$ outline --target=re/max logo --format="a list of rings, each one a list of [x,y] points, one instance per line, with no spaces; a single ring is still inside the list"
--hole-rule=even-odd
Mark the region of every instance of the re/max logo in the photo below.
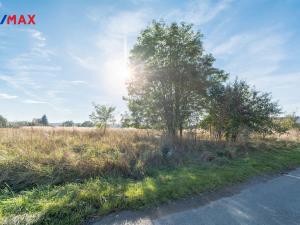
[[[1,15],[0,17],[0,25],[6,24],[11,25],[9,24],[18,25],[35,25],[35,15],[30,15],[30,14],[26,16],[22,15],[3,15],[1,19]]]

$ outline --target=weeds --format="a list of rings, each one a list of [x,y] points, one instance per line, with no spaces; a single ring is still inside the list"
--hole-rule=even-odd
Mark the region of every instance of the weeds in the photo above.
[[[186,137],[178,147],[166,146],[160,133],[153,131],[147,131],[131,129],[109,129],[105,136],[93,129],[1,129],[0,144],[0,224],[79,224],[89,216],[95,214],[99,215],[126,208],[134,209],[156,205],[163,202],[214,189],[230,184],[242,181],[252,176],[267,172],[278,171],[300,165],[300,144],[296,141],[279,140],[275,137],[263,141],[258,139],[243,143],[235,144],[205,140],[190,140]]]

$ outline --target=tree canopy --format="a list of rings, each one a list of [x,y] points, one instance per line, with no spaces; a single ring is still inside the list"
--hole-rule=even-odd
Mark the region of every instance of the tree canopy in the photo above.
[[[128,83],[128,97],[126,98],[134,123],[138,126],[143,127],[164,128],[170,136],[177,136],[178,130],[181,135],[185,124],[195,112],[201,113],[203,109],[208,90],[213,86],[227,79],[227,74],[222,70],[213,67],[214,59],[211,54],[206,54],[202,45],[202,36],[200,32],[194,32],[192,25],[183,23],[179,24],[175,23],[168,25],[163,22],[154,22],[143,31],[138,38],[136,43],[130,53],[130,65],[133,76]]]
[[[62,123],[63,128],[64,127],[71,127],[75,126],[75,123],[71,120],[69,120]]]
[[[271,133],[276,129],[276,125],[274,122],[274,117],[278,116],[281,110],[276,102],[272,102],[271,95],[268,93],[262,93],[250,88],[247,82],[235,80],[234,84],[220,85],[216,86],[210,90],[210,94],[208,108],[208,115],[205,120],[205,123],[210,125],[214,130],[217,139],[220,139],[224,133],[227,140],[235,141],[243,129],[247,129],[254,132],[266,134]]]

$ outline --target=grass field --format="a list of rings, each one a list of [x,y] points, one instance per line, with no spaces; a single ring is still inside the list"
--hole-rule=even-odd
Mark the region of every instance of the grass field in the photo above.
[[[269,172],[276,172],[300,165],[300,139],[299,131],[294,131],[288,135],[279,137],[270,137],[264,140],[256,138],[246,142],[235,144],[228,144],[221,142],[209,141],[205,135],[199,135],[197,139],[185,137],[181,145],[173,149],[166,147],[167,143],[160,133],[155,131],[128,129],[111,129],[104,135],[98,129],[70,128],[23,128],[19,129],[0,129],[0,223],[12,225],[17,224],[79,224],[92,215],[99,215],[123,209],[134,209],[156,205],[160,203],[209,190],[213,190],[226,185],[243,181],[253,176]]]

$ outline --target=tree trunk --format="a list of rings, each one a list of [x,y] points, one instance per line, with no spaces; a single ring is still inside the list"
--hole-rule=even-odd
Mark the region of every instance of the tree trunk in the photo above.
[[[180,138],[182,138],[183,134],[183,127],[181,125],[179,130],[180,132]]]
[[[106,129],[106,123],[104,126],[104,130],[103,135],[105,135]]]

